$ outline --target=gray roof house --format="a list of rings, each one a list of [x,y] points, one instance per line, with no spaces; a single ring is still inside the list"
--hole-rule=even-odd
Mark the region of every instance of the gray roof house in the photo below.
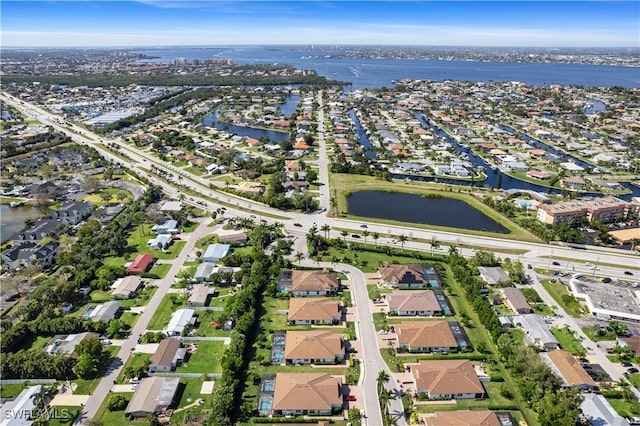
[[[593,426],[630,426],[629,421],[617,413],[606,399],[601,394],[587,393],[583,393],[582,395],[584,399],[580,406],[583,415]]]
[[[215,292],[215,288],[202,284],[194,285],[190,292],[188,300],[188,305],[195,307],[202,307],[206,306],[209,300]]]
[[[74,355],[76,345],[85,339],[90,338],[98,338],[100,334],[92,332],[82,332],[84,333],[55,335],[44,348],[44,352],[45,352],[51,355],[62,354]]]
[[[94,322],[101,321],[109,321],[115,318],[120,314],[122,309],[122,305],[117,301],[110,301],[103,304],[90,306],[88,307],[82,312],[81,317],[85,318],[90,319]]]
[[[61,222],[66,225],[74,225],[79,223],[87,217],[89,216],[93,209],[91,204],[87,202],[70,201],[63,204],[58,211],[53,211],[51,215],[53,218],[60,219]]]
[[[186,330],[189,325],[193,323],[195,319],[194,317],[195,313],[195,309],[182,308],[184,309],[179,309],[173,313],[169,323],[165,329],[165,333],[169,336],[180,336]]]
[[[162,224],[153,226],[152,229],[156,234],[172,234],[179,233],[178,224],[177,220],[169,219],[171,220],[167,220]]]
[[[215,264],[211,262],[203,262],[198,266],[194,275],[194,279],[198,282],[202,282],[209,281],[209,277],[214,273],[214,268],[216,268]]]
[[[502,283],[507,283],[509,280],[509,278],[505,271],[500,267],[485,267],[479,266],[478,270],[480,273],[481,277],[487,285],[496,285]]]
[[[533,308],[529,304],[526,299],[520,291],[520,290],[514,287],[508,287],[501,289],[505,300],[505,304],[513,311],[518,314],[526,314],[533,313]]]
[[[3,414],[3,419],[0,425],[5,426],[25,426],[32,425],[34,422],[27,413],[35,412],[35,400],[34,396],[40,392],[42,385],[38,385],[24,388],[15,399],[6,402],[0,406],[0,409]]]
[[[50,242],[43,246],[38,245],[36,242],[28,241],[17,245],[13,248],[5,251],[2,255],[2,261],[7,269],[14,269],[20,266],[25,266],[34,264],[38,264],[44,269],[53,265],[59,244],[55,242]]]
[[[111,297],[115,299],[127,299],[131,298],[141,285],[143,280],[138,276],[133,275],[122,278],[117,279],[111,287],[112,288]]]
[[[218,262],[229,253],[230,248],[230,244],[210,244],[205,252],[202,257],[203,261],[208,262]]]
[[[172,235],[168,234],[158,234],[155,238],[148,241],[148,246],[155,250],[165,250],[171,245],[172,241]]]
[[[535,314],[524,314],[522,315],[517,315],[513,317],[513,323],[517,326],[521,327],[525,332],[525,341],[530,344],[537,346],[542,349],[547,350],[557,349],[559,345],[557,340],[550,330],[548,326],[541,317]]]
[[[142,379],[139,386],[128,405],[125,411],[125,415],[140,418],[160,414],[172,404],[180,383],[180,378],[166,378],[157,376]]]

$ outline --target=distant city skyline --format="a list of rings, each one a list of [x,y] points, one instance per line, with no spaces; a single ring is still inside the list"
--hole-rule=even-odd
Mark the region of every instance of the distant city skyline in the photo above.
[[[536,47],[640,47],[640,1],[605,2],[601,1],[476,1],[408,2],[358,1],[352,2],[290,1],[180,1],[174,0],[114,1],[20,1],[4,0],[2,6],[0,43],[4,47],[136,47],[153,46],[307,44],[453,46]]]

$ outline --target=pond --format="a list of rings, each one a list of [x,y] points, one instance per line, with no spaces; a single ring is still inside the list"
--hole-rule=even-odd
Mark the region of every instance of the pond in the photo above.
[[[378,191],[359,191],[353,193],[347,200],[349,213],[353,215],[406,222],[425,224],[480,231],[486,231],[504,234],[510,233],[507,229],[480,211],[461,200],[443,197],[430,197],[407,193]]]
[[[45,208],[40,208],[28,206],[22,206],[13,208],[3,203],[0,207],[1,226],[0,231],[1,242],[5,242],[7,240],[15,233],[23,229],[26,220],[29,219],[34,220],[48,215],[49,211]]]

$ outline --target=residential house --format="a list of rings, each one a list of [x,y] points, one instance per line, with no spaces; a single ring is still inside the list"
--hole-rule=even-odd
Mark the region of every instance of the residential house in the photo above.
[[[394,329],[397,336],[397,345],[400,350],[405,350],[409,352],[441,352],[446,353],[463,349],[451,329],[450,324],[446,321],[416,321],[414,322],[405,322],[394,325]]]
[[[174,312],[167,326],[164,331],[167,336],[180,336],[184,334],[188,327],[195,323],[195,312],[193,309],[183,308]]]
[[[214,272],[216,267],[215,263],[209,262],[204,262],[199,264],[194,275],[194,279],[198,282],[202,282],[209,281],[211,276]]]
[[[230,244],[220,244],[216,243],[214,244],[210,244],[207,248],[205,252],[202,256],[202,260],[205,262],[211,262],[215,263],[220,261],[223,258],[229,254],[230,248]]]
[[[146,272],[151,268],[156,259],[152,254],[139,254],[132,263],[127,266],[127,271],[131,273],[136,273],[138,274]]]
[[[166,338],[159,343],[158,347],[150,360],[149,373],[162,372],[169,372],[173,370],[184,361],[186,354],[186,348],[182,348],[181,340],[170,338]]]
[[[562,350],[555,350],[544,353],[541,353],[541,357],[556,375],[562,379],[564,387],[574,388],[577,387],[584,391],[596,391],[598,388],[591,376],[587,373],[578,360],[569,352]]]
[[[640,354],[640,336],[632,336],[628,337],[617,337],[617,344],[622,347],[630,347],[633,355]]]
[[[276,373],[272,409],[275,414],[284,415],[329,415],[342,410],[343,400],[343,382],[341,377],[335,377],[325,373]]]
[[[519,314],[526,314],[533,313],[533,308],[529,304],[526,299],[520,291],[520,290],[514,287],[506,287],[501,290],[506,304],[514,313]]]
[[[284,357],[285,363],[298,365],[303,364],[335,364],[343,361],[345,354],[345,344],[343,336],[329,331],[287,331],[286,336]]]
[[[521,315],[513,316],[513,323],[525,331],[525,341],[529,344],[536,346],[544,350],[550,350],[557,349],[559,345],[558,341],[542,318],[534,314],[525,314]]]
[[[99,333],[89,332],[82,332],[84,333],[55,335],[44,348],[44,352],[45,352],[51,355],[62,354],[66,354],[75,357],[75,347],[82,341],[89,338],[99,339]]]
[[[307,325],[316,324],[330,325],[339,323],[342,319],[343,313],[343,309],[341,303],[336,300],[328,298],[291,298],[289,302],[288,316],[287,319],[289,324],[294,325]]]
[[[110,296],[115,299],[130,299],[136,292],[140,288],[142,281],[140,277],[136,276],[129,276],[117,279],[111,287],[112,291]]]
[[[407,316],[430,316],[442,314],[442,310],[433,290],[419,290],[417,291],[396,291],[390,294],[386,297],[388,303],[390,315]]]
[[[427,426],[516,426],[517,424],[509,412],[499,412],[487,410],[460,410],[456,411],[436,411],[433,416],[423,418]]]
[[[125,410],[125,416],[130,416],[134,418],[145,418],[151,415],[154,416],[162,413],[172,405],[180,383],[180,378],[168,378],[155,376],[142,379],[137,389]]]
[[[169,248],[173,241],[172,235],[168,234],[158,234],[155,238],[148,241],[148,245],[151,249],[158,250],[165,250]]]
[[[572,176],[565,178],[561,179],[561,183],[564,188],[575,190],[583,190],[587,189],[588,185],[586,181],[582,178],[578,176]]]
[[[476,373],[471,361],[467,360],[422,360],[410,367],[415,383],[417,393],[425,395],[431,400],[470,399],[482,398],[486,397],[486,392]]]
[[[0,405],[0,411],[2,414],[1,426],[29,426],[33,424],[36,416],[40,414],[40,408],[36,408],[37,395],[39,395],[42,389],[42,385],[37,385],[24,388],[15,398]],[[46,407],[49,409],[54,407]],[[45,411],[49,413],[51,411]],[[32,414],[34,418],[32,419]]]
[[[49,236],[55,232],[62,223],[57,219],[44,218],[46,219],[39,219],[35,221],[32,227],[27,230],[18,232],[12,235],[10,239],[15,245],[24,242],[32,242],[36,243]]]
[[[81,222],[91,214],[93,208],[91,204],[87,202],[69,201],[62,204],[59,209],[52,212],[51,217],[57,219],[65,225],[75,225]]]
[[[210,287],[206,285],[198,284],[200,285],[194,285],[190,292],[188,300],[188,306],[195,307],[202,307],[207,306],[211,297],[212,297],[215,292],[215,288]]]
[[[581,414],[588,423],[592,425],[603,426],[630,426],[631,423],[625,418],[619,415],[604,396],[592,393],[582,393],[583,402],[580,405]]]
[[[487,267],[479,266],[478,269],[481,277],[486,284],[492,286],[508,283],[509,277],[505,271],[499,266],[493,267]]]
[[[339,281],[335,273],[324,270],[295,270],[291,271],[284,271],[280,273],[277,290],[281,293],[289,293],[295,297],[316,296],[329,296],[336,293],[339,288]]]
[[[122,312],[123,308],[120,302],[116,301],[111,301],[98,305],[91,305],[84,309],[80,316],[86,319],[91,319],[92,322],[103,321],[108,322],[118,317]]]
[[[383,285],[389,285],[400,288],[413,288],[440,287],[441,283],[440,279],[434,267],[430,265],[419,265],[415,264],[409,265],[400,265],[390,264],[380,269],[378,273]]]
[[[176,234],[180,232],[178,228],[178,224],[177,220],[169,219],[171,220],[167,220],[162,224],[157,224],[152,227],[152,231],[153,231],[157,234]]]
[[[49,268],[53,265],[59,244],[55,242],[51,242],[41,246],[36,242],[28,241],[17,245],[13,248],[9,249],[2,253],[2,262],[7,269],[15,269],[21,266],[38,265],[43,269]]]

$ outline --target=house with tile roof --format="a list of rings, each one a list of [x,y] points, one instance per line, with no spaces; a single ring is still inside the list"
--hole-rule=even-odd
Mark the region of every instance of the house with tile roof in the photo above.
[[[324,373],[276,373],[272,409],[275,414],[285,415],[328,415],[342,410],[343,402],[343,379]]]
[[[407,316],[430,316],[442,314],[442,309],[436,297],[435,293],[431,290],[417,291],[396,291],[390,294],[386,297],[388,303],[390,315]]]
[[[405,350],[409,352],[441,352],[446,353],[462,349],[459,343],[451,329],[450,324],[446,321],[416,321],[412,322],[404,322],[393,326],[395,332],[397,337],[397,347],[401,350]]]
[[[487,410],[476,411],[474,410],[461,410],[457,411],[443,411],[435,412],[433,416],[429,417],[424,417],[427,426],[514,426],[517,424],[508,412],[498,412]]]
[[[286,331],[284,358],[286,364],[293,364],[297,365],[306,364],[335,364],[343,361],[345,356],[345,345],[344,336],[328,331],[317,331]]]
[[[598,387],[592,378],[585,370],[577,359],[569,352],[562,350],[556,350],[540,354],[542,358],[555,374],[562,379],[564,387],[572,388],[577,387],[585,391],[596,391]]]
[[[342,320],[343,314],[343,308],[340,302],[336,300],[328,298],[291,298],[289,302],[288,316],[287,320],[290,325],[316,325],[320,324],[327,325],[332,325],[337,324]]]
[[[482,398],[486,397],[485,389],[476,374],[472,363],[468,360],[424,360],[410,367],[418,394],[424,395],[429,399],[433,400],[454,399],[469,399]]]
[[[288,293],[295,297],[318,296],[329,296],[334,294],[338,291],[339,285],[339,281],[335,273],[324,270],[295,270],[291,271],[284,271],[280,273],[278,284],[278,291],[281,293]]]
[[[412,288],[441,287],[440,279],[434,267],[429,265],[400,265],[390,264],[378,270],[379,277],[383,285],[388,285],[400,288]]]

